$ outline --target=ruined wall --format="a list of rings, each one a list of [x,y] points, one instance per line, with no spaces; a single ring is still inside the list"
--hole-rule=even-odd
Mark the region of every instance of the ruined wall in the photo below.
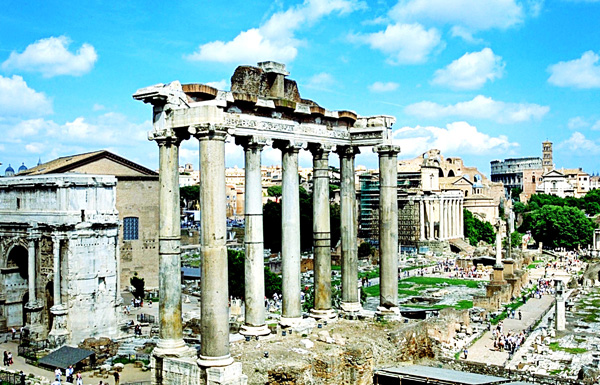
[[[120,283],[122,289],[130,285],[129,281],[135,272],[145,280],[146,289],[158,288],[158,228],[159,216],[158,209],[159,187],[158,180],[123,180],[119,179],[117,185],[117,192],[116,206],[119,213],[119,218],[121,225],[119,231],[119,239],[121,266]],[[127,217],[138,217],[138,232],[139,236],[137,240],[123,240],[123,220]]]

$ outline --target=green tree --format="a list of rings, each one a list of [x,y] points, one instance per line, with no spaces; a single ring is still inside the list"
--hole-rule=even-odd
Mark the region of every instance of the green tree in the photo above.
[[[358,258],[361,259],[365,259],[372,254],[372,248],[370,244],[366,242],[362,242],[359,247],[358,250]]]
[[[274,293],[282,294],[282,277],[274,273],[270,270],[268,266],[265,266],[265,295],[270,298],[271,298]]]
[[[481,240],[491,245],[494,242],[495,234],[493,227],[490,223],[481,221],[477,217],[473,216],[470,210],[464,209],[463,221],[465,238],[468,238],[471,245],[476,245]]]
[[[132,285],[134,289],[133,293],[132,293],[135,298],[139,299],[143,299],[144,297],[145,282],[144,278],[139,277],[137,272],[134,272],[134,274],[130,279],[130,284]]]
[[[564,247],[569,249],[573,249],[580,245],[583,247],[591,243],[593,232],[595,227],[592,221],[586,217],[582,211],[574,207],[565,207],[550,205],[545,205],[531,214],[527,224],[531,227],[532,236],[536,241],[540,241],[550,247]]]
[[[244,298],[245,292],[245,255],[244,251],[238,250],[228,249],[228,281],[229,295],[238,298]],[[272,272],[266,265],[264,271],[265,293],[266,297],[270,297],[275,293],[282,293],[282,278],[278,275]]]
[[[340,240],[341,234],[341,216],[340,205],[336,203],[330,204],[330,234],[331,242],[330,244],[332,248],[336,246]]]
[[[243,298],[245,294],[245,256],[244,251],[239,250],[227,249],[228,263],[228,281],[229,295],[233,297]]]
[[[199,199],[199,185],[194,185],[190,186],[180,187],[180,197],[181,207],[188,208],[197,206]]]
[[[512,197],[513,201],[518,202],[520,201],[520,195],[523,191],[524,190],[520,187],[515,187],[511,189],[511,199]]]
[[[520,202],[514,202],[513,208],[513,212],[516,214],[521,214],[525,212],[526,210],[526,205]]]
[[[264,244],[264,247],[271,250],[272,253],[276,253],[281,251],[281,204],[278,202],[268,201],[263,207]]]
[[[271,196],[276,198],[276,202],[279,202],[279,199],[282,195],[282,186],[280,185],[273,185],[275,186],[270,186],[267,190],[268,197],[269,196]]]

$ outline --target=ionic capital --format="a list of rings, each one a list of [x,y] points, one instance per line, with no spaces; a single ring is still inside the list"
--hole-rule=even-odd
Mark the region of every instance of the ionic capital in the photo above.
[[[352,158],[356,156],[354,155],[360,154],[360,150],[359,147],[349,146],[338,146],[336,150],[336,152],[339,156],[341,158]]]
[[[328,156],[330,152],[335,151],[336,147],[336,146],[331,144],[313,143],[309,143],[308,145],[308,149],[312,154],[314,156],[324,156],[322,155]]]
[[[190,134],[199,140],[220,140],[224,141],[226,139],[227,135],[233,133],[229,131],[232,129],[226,126],[212,123],[206,123],[202,124],[198,124],[189,126],[188,130],[189,134]]]
[[[261,151],[266,146],[272,144],[272,139],[266,137],[260,136],[235,136],[235,144],[242,146],[246,150],[253,150],[255,149]]]
[[[388,144],[381,144],[373,147],[373,152],[378,153],[380,156],[383,155],[389,154],[390,156],[394,156],[398,154],[400,151],[400,146],[396,145]]]
[[[285,153],[291,152],[294,153],[298,153],[301,149],[305,149],[307,145],[307,143],[305,142],[289,140],[277,140],[273,142],[273,148],[278,149]]]
[[[181,142],[190,136],[185,137],[171,128],[164,128],[162,129],[155,129],[148,132],[148,140],[152,141],[156,141],[159,146],[172,145],[179,146]]]

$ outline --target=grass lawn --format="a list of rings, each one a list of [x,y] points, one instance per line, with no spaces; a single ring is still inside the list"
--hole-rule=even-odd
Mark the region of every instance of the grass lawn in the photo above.
[[[431,277],[410,277],[405,279],[401,280],[401,282],[410,282],[421,285],[432,286],[437,286],[445,283],[452,286],[466,286],[470,288],[478,288],[481,281],[477,281],[462,279],[447,278]]]
[[[550,349],[553,351],[564,351],[573,354],[582,354],[587,352],[587,349],[583,348],[571,348],[561,347],[558,342],[553,342],[549,344]]]

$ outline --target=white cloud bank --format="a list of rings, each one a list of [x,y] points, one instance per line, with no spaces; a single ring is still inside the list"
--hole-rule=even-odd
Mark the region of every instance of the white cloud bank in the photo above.
[[[93,68],[98,56],[93,46],[85,43],[74,54],[68,50],[71,40],[65,36],[51,37],[39,40],[29,45],[22,53],[12,52],[9,57],[2,65],[3,70],[16,70],[41,73],[45,77],[52,77],[62,75],[80,76],[87,73]]]
[[[445,128],[430,126],[403,127],[393,131],[394,143],[400,145],[403,155],[416,155],[424,152],[432,148],[440,149],[444,153],[457,153],[473,155],[485,155],[493,153],[504,153],[519,146],[518,143],[510,142],[506,136],[502,135],[494,137],[479,131],[476,127],[462,121],[448,124]]]
[[[580,156],[587,156],[600,154],[600,144],[596,141],[591,140],[586,138],[585,135],[580,132],[574,132],[570,138],[560,143],[557,147],[558,149],[567,150],[573,155]]]
[[[453,105],[443,105],[429,101],[425,101],[409,105],[405,109],[406,114],[428,118],[443,118],[453,116],[469,118],[487,119],[506,124],[524,122],[534,119],[540,119],[551,109],[547,106],[542,106],[537,104],[521,103],[511,103],[496,101],[489,97],[479,95],[469,101],[457,103]]]
[[[521,23],[524,18],[524,11],[522,6],[514,0],[455,0],[451,1],[445,0],[399,0],[388,14],[392,19],[402,22],[412,22],[417,21],[424,24],[430,23],[437,24],[447,24],[460,27],[464,31],[472,32],[493,29],[505,29]]]
[[[501,57],[494,54],[490,48],[485,48],[481,51],[477,52],[467,53],[455,60],[446,67],[435,72],[432,84],[450,87],[453,89],[478,89],[484,86],[487,81],[493,81],[502,76],[505,64],[503,62]]]
[[[377,81],[368,87],[371,92],[381,93],[384,92],[391,92],[397,90],[399,86],[399,84],[394,82],[381,82]]]
[[[548,70],[551,74],[548,80],[549,83],[561,87],[571,87],[583,89],[600,88],[600,66],[598,63],[600,56],[592,51],[587,51],[578,59],[562,62],[549,66]]]
[[[395,65],[404,64],[417,64],[426,62],[431,54],[437,48],[443,48],[440,32],[434,28],[426,29],[418,23],[408,24],[397,23],[397,24],[388,25],[385,30],[368,34],[360,34],[349,36],[351,40],[369,45],[373,49],[381,51],[388,56],[388,63]]]
[[[4,77],[0,75],[0,116],[8,117],[23,116],[31,117],[34,116],[40,116],[52,113],[52,104],[51,100],[47,98],[45,94],[36,91],[28,86],[21,76],[14,75],[11,77]]]
[[[200,45],[196,52],[185,56],[188,60],[197,61],[205,61],[225,63],[233,63],[240,62],[253,63],[266,60],[273,60],[287,63],[295,59],[300,42],[295,36],[296,32],[309,25],[317,22],[322,18],[334,13],[342,15],[364,7],[364,4],[355,0],[306,0],[301,4],[290,8],[285,11],[275,13],[260,27],[243,31],[233,39],[229,41],[214,41]]]

